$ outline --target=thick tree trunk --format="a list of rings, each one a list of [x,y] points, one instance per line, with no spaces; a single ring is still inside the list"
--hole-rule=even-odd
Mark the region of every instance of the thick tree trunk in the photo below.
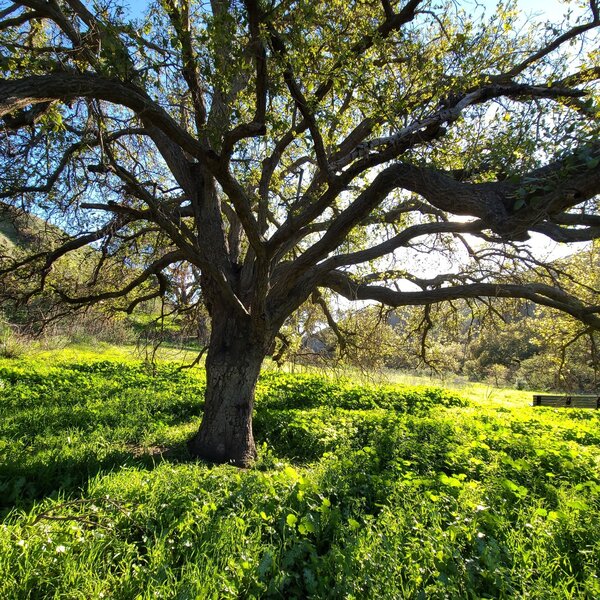
[[[255,387],[266,351],[263,342],[252,338],[244,322],[230,318],[213,319],[210,344],[206,362],[207,385],[203,418],[199,431],[187,444],[192,456],[218,463],[229,463],[242,467],[250,465],[256,457],[256,451],[252,429],[252,416]]]

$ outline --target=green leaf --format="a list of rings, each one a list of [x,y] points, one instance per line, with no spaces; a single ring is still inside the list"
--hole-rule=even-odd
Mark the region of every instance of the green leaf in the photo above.
[[[518,484],[508,479],[504,479],[502,482],[502,486],[509,491],[518,498],[523,498],[528,495],[529,490],[525,487]]]
[[[517,211],[521,209],[526,206],[526,202],[524,198],[520,198],[514,203],[513,207],[513,211]]]
[[[456,477],[448,476],[444,473],[441,473],[439,479],[442,484],[448,486],[448,487],[459,488],[463,486],[462,482]]]
[[[577,510],[584,511],[590,509],[589,505],[585,502],[581,500],[570,500],[567,502],[567,506],[572,509]]]
[[[289,478],[295,481],[299,479],[299,476],[297,472],[293,467],[289,466],[286,466],[284,470],[284,474]]]
[[[304,516],[301,520],[298,526],[298,529],[301,534],[304,535],[307,533],[315,533],[315,527],[310,517]]]

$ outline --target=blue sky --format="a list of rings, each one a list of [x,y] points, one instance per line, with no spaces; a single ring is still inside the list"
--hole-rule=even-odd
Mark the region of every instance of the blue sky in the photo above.
[[[559,0],[518,0],[518,5],[523,12],[528,15],[538,15],[546,19],[560,21],[562,16],[567,12],[570,6],[574,12],[579,13],[581,9],[578,9],[575,2],[568,4]],[[481,4],[485,5],[487,10],[493,10],[497,4],[497,0],[480,0]]]
[[[565,3],[558,0],[518,0],[519,6],[523,12],[529,15],[534,14],[538,14],[548,19],[559,19],[567,9]],[[126,4],[132,16],[138,16],[143,12],[148,4],[148,0],[131,0]],[[493,11],[497,4],[497,0],[478,0],[479,4],[485,6],[487,11]],[[476,3],[475,0],[462,0],[465,6],[469,5],[475,7]],[[575,7],[575,2],[570,5]]]

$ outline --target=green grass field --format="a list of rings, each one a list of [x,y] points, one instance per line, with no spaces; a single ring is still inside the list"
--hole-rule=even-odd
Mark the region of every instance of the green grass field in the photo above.
[[[252,470],[190,462],[184,443],[200,423],[204,382],[202,369],[179,370],[174,362],[161,361],[154,374],[123,350],[100,353],[74,349],[0,362],[0,598],[122,599],[323,598],[441,598],[600,598],[600,416],[596,411],[531,408],[529,393],[468,386],[457,392],[399,383],[364,386],[347,379],[266,371],[258,385],[255,423],[260,460]]]

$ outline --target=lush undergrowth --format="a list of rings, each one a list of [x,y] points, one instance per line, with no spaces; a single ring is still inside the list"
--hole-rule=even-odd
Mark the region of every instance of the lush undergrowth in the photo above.
[[[311,598],[600,598],[600,418],[596,411],[531,408],[524,393],[521,407],[467,402],[444,390],[396,385],[362,386],[329,378],[268,372],[262,377],[257,392],[255,432],[262,454],[256,467],[244,472],[228,466],[213,467],[188,461],[185,442],[200,422],[204,381],[201,369],[181,370],[165,362],[153,374],[141,363],[124,359],[77,358],[68,354],[0,363],[0,598]]]

